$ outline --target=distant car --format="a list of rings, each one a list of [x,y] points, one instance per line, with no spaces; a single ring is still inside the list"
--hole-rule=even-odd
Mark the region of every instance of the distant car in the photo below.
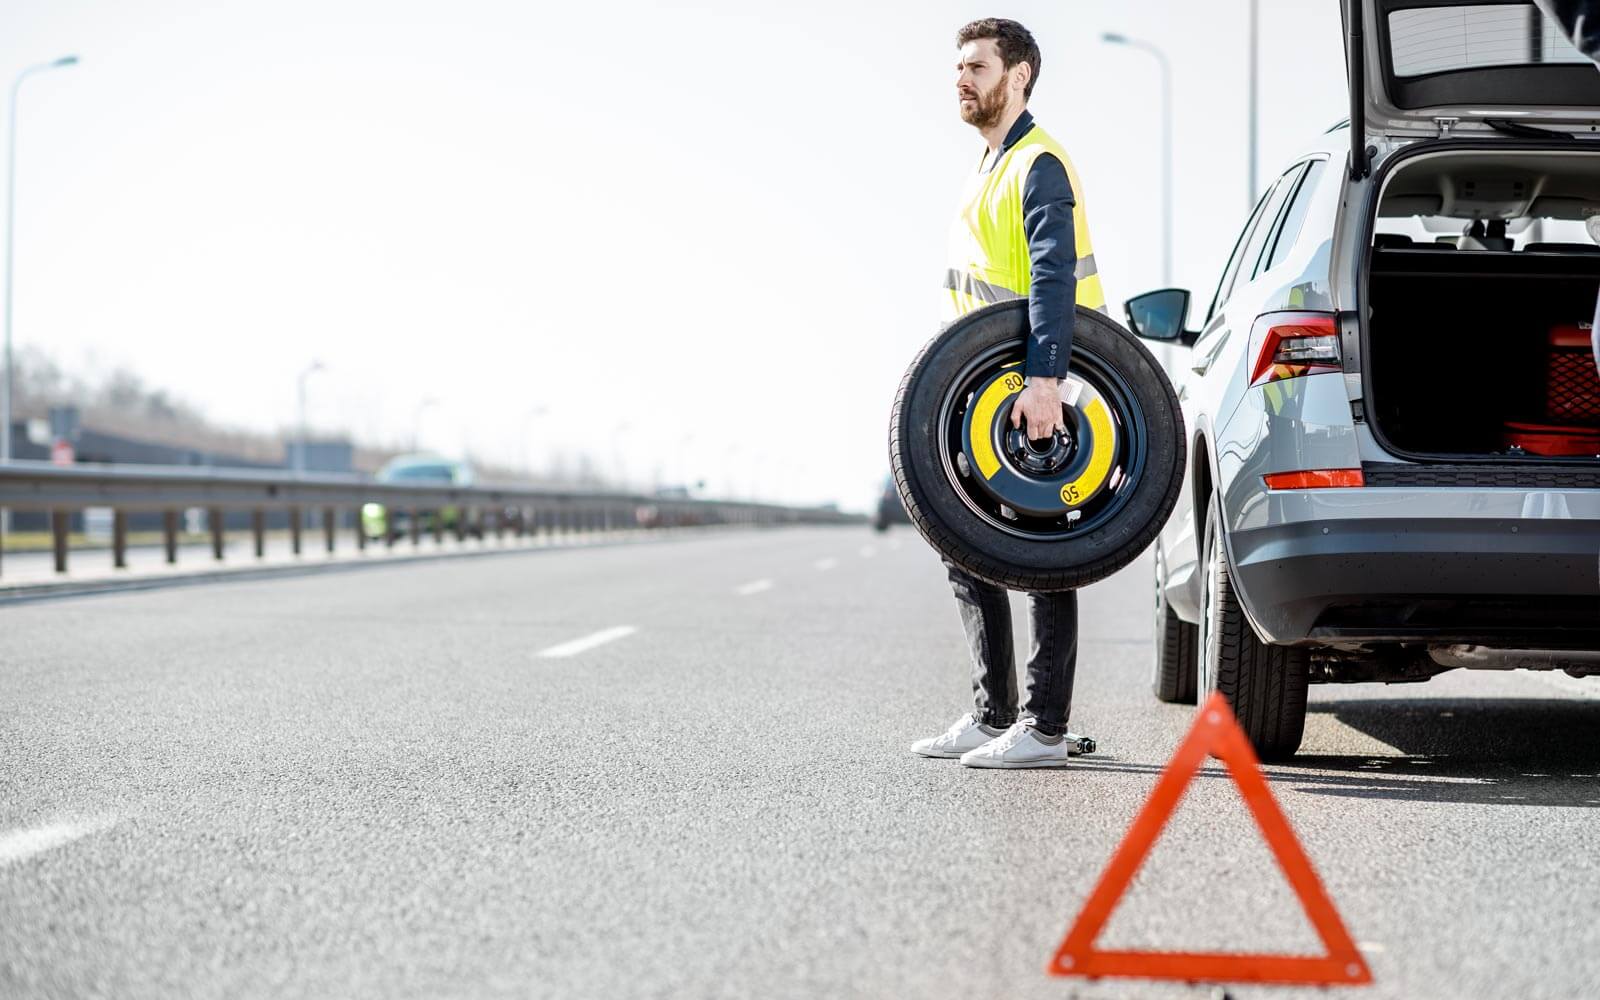
[[[886,477],[883,489],[880,495],[873,521],[873,528],[879,532],[886,532],[891,524],[907,524],[911,523],[892,477]]]
[[[401,485],[443,485],[469,487],[475,484],[477,478],[467,463],[427,454],[413,454],[396,457],[386,464],[375,476],[377,482]],[[370,502],[362,506],[362,528],[369,538],[380,539],[404,535],[410,532],[410,509],[398,507],[390,512],[383,503]],[[420,532],[433,532],[436,521],[440,530],[454,531],[461,517],[461,508],[454,506],[447,506],[437,509],[420,509],[416,511]],[[472,530],[476,535],[482,532],[475,525]]]

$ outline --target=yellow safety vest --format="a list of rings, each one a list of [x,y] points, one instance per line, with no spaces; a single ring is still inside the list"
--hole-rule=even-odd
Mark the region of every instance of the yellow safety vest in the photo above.
[[[951,230],[949,264],[945,279],[948,318],[953,319],[994,302],[1027,296],[1031,285],[1031,262],[1023,220],[1023,188],[1029,170],[1040,153],[1050,152],[1064,165],[1075,199],[1073,214],[1077,260],[1076,303],[1106,313],[1105,297],[1095,263],[1086,214],[1084,190],[1072,164],[1062,147],[1035,124],[1010,148],[987,174],[980,170],[969,180],[959,215]]]

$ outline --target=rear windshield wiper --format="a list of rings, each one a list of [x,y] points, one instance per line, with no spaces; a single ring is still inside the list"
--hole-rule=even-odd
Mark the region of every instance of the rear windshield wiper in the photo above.
[[[1528,138],[1549,138],[1576,141],[1577,137],[1572,133],[1540,128],[1502,119],[1491,119],[1487,118],[1483,121],[1494,130],[1512,136]]]

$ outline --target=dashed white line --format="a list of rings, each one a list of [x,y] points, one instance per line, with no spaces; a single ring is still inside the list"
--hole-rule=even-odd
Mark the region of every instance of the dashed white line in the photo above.
[[[817,560],[814,565],[818,571],[827,571],[836,568],[838,564],[838,560],[834,558],[825,558]]]
[[[735,593],[741,596],[748,596],[766,591],[773,588],[774,582],[770,579],[761,579],[747,583],[735,588]]]
[[[537,656],[544,658],[563,658],[572,656],[630,635],[638,630],[633,626],[615,626],[542,650]]]
[[[115,819],[104,818],[94,820],[53,824],[28,830],[21,830],[0,836],[0,866],[11,864],[107,828],[114,824]]]

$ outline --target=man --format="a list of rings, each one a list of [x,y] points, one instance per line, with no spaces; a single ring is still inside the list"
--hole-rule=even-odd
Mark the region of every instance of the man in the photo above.
[[[1539,7],[1558,24],[1578,51],[1600,66],[1600,0],[1535,0]],[[1591,348],[1598,368],[1600,368],[1600,301],[1597,301],[1596,313],[1591,328]],[[1600,244],[1600,216],[1591,216],[1586,222],[1591,238]]]
[[[1024,366],[1025,386],[1015,400],[1011,421],[1038,441],[1066,429],[1059,380],[1066,375],[1073,331],[1074,301],[1104,311],[1104,296],[1094,268],[1080,185],[1065,151],[1036,125],[1026,107],[1039,73],[1040,52],[1031,34],[1014,20],[984,19],[967,24],[958,34],[957,92],[961,119],[981,133],[987,147],[964,194],[961,212],[951,232],[950,267],[946,275],[946,306],[952,318],[1005,298],[1027,298],[1030,330]],[[914,742],[912,750],[927,757],[958,758],[966,766],[992,768],[1057,767],[1068,763],[1068,719],[1076,664],[1077,612],[1075,592],[1029,594],[1032,633],[1026,712],[1019,720],[1009,601],[1005,590],[977,579],[946,561],[972,657],[975,708],[939,736]]]

